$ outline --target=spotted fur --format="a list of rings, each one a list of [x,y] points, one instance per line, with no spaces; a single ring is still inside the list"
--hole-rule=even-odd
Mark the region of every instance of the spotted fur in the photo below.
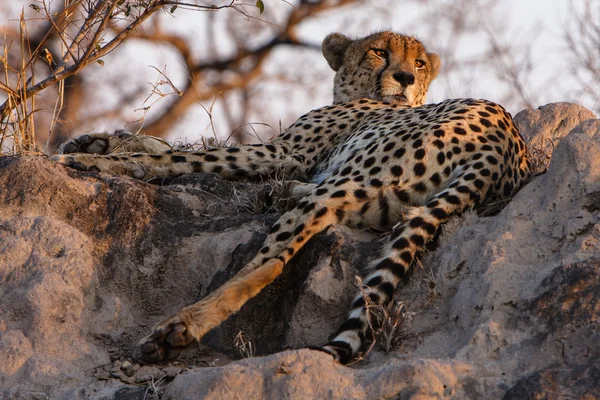
[[[435,104],[421,105],[428,87],[439,67],[439,60],[414,39],[389,32],[383,32],[356,41],[334,34],[325,39],[323,51],[332,68],[337,71],[335,86],[335,104],[312,111],[302,117],[271,143],[188,153],[111,155],[65,154],[55,158],[62,163],[81,169],[91,169],[143,178],[175,173],[213,172],[232,179],[260,179],[277,170],[285,170],[288,175],[307,182],[304,198],[276,222],[255,258],[231,280],[199,302],[187,307],[156,325],[152,334],[141,341],[141,349],[148,360],[159,360],[167,357],[170,350],[193,342],[221,323],[278,276],[288,262],[313,236],[334,224],[393,231],[380,256],[371,263],[371,273],[364,278],[364,291],[372,304],[388,305],[392,299],[395,289],[418,254],[450,217],[470,208],[484,206],[490,202],[509,199],[531,177],[531,166],[525,145],[510,116],[501,106],[485,100],[455,99]],[[343,363],[348,362],[360,349],[368,335],[367,313],[364,296],[358,295],[352,303],[350,314],[333,339],[321,348]],[[412,81],[399,73],[414,75]]]

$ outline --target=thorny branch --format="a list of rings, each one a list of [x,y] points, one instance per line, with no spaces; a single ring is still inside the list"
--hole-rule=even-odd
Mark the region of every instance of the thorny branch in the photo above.
[[[134,33],[145,21],[157,11],[171,5],[171,12],[180,5],[190,9],[206,11],[214,11],[226,8],[232,8],[241,12],[246,12],[235,4],[235,0],[225,5],[219,6],[207,6],[190,3],[182,3],[177,1],[157,0],[137,0],[133,1],[117,0],[96,0],[92,1],[78,0],[69,1],[67,7],[55,17],[51,17],[45,0],[41,2],[46,17],[50,23],[50,28],[38,47],[33,53],[28,65],[34,63],[49,38],[56,34],[62,38],[61,34],[70,24],[77,24],[69,19],[77,12],[87,15],[81,24],[77,33],[66,47],[66,51],[49,76],[37,83],[33,84],[31,77],[20,90],[9,92],[9,99],[0,106],[0,120],[4,121],[9,115],[11,111],[25,101],[46,88],[79,72],[82,68],[108,54]],[[107,42],[103,42],[109,24],[116,32],[115,36]],[[125,27],[118,29],[118,19],[129,20]],[[82,52],[82,56],[78,56]]]

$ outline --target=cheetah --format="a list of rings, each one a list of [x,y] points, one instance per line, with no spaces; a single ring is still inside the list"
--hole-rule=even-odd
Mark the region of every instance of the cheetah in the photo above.
[[[526,147],[510,116],[501,106],[485,100],[453,99],[436,104],[424,104],[427,89],[439,70],[439,56],[428,52],[416,38],[385,31],[354,40],[338,33],[327,36],[323,43],[323,54],[335,73],[334,104],[307,113],[270,143],[192,152],[166,152],[159,154],[98,155],[79,153],[57,155],[54,159],[68,166],[83,170],[94,170],[146,179],[172,173],[213,172],[230,179],[256,180],[282,169],[291,177],[305,182],[303,199],[274,224],[258,254],[233,278],[201,301],[186,307],[155,325],[151,334],[140,341],[139,346],[145,360],[152,362],[169,359],[177,349],[195,342],[221,323],[280,275],[288,262],[313,236],[335,224],[392,232],[379,258],[372,261],[361,293],[353,300],[348,317],[330,341],[318,348],[342,363],[348,363],[361,349],[369,333],[366,298],[373,304],[387,306],[392,300],[395,289],[417,256],[450,217],[466,210],[509,199],[530,179],[532,167]],[[83,140],[71,142],[66,148],[84,150],[95,138],[88,135]],[[108,135],[98,138],[106,144],[111,140]]]

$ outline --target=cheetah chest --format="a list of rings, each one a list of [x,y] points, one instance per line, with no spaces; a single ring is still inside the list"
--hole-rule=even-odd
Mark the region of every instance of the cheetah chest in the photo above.
[[[309,182],[319,184],[328,178],[342,166],[348,163],[348,160],[354,157],[368,146],[375,140],[379,139],[385,134],[380,130],[366,124],[361,127],[346,140],[342,141],[335,146],[324,160],[318,164],[315,169],[315,173]]]

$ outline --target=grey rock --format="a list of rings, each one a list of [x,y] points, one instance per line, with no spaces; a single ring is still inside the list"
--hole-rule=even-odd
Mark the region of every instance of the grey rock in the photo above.
[[[597,132],[598,128],[597,116],[584,107],[570,103],[553,103],[534,109],[526,109],[518,113],[514,118],[514,122],[526,141],[535,164],[533,169],[542,173],[547,167],[553,152],[563,138],[577,127],[591,137]]]
[[[534,109],[525,109],[514,116],[514,121],[524,138],[528,143],[543,139],[549,139],[557,146],[559,141],[578,125],[584,121],[598,118],[590,111],[582,106],[571,103],[553,103]]]
[[[355,290],[354,280],[381,248],[378,235],[336,226],[317,236],[293,259],[281,277],[172,365],[141,366],[132,361],[133,346],[160,318],[198,300],[233,276],[258,250],[271,224],[278,218],[264,185],[232,183],[207,173],[170,178],[158,186],[120,177],[73,171],[39,157],[0,157],[0,398],[113,399],[341,398],[354,399],[389,398],[600,398],[597,385],[600,351],[600,124],[590,112],[578,106],[561,103],[522,112],[516,118],[520,129],[529,140],[552,139],[552,156],[546,172],[536,177],[497,215],[482,217],[472,211],[449,221],[435,246],[426,251],[396,295],[396,313],[389,312],[377,341],[363,359],[348,368],[337,364],[326,353],[310,350],[283,351],[324,343],[343,319]],[[238,350],[233,342],[241,331],[250,345]],[[257,357],[238,360],[249,352]]]

